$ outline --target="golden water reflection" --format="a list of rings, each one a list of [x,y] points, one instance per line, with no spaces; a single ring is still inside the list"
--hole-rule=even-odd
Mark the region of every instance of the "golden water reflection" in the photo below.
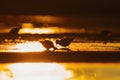
[[[0,64],[1,65],[0,68],[0,80],[120,80],[120,64],[118,63],[105,63],[107,64],[103,63],[12,63],[10,64]]]
[[[4,68],[2,67],[0,75],[1,75],[2,79],[0,79],[1,80],[34,80],[32,79],[37,80],[64,80],[68,78],[72,77],[72,72],[68,70],[66,70],[66,67],[62,65],[55,63],[17,63],[13,64],[10,64],[4,67]],[[11,74],[8,74],[9,73]]]
[[[0,47],[0,52],[41,52],[46,50],[43,46],[39,41],[24,41],[26,42],[18,43],[7,43],[2,45],[1,43]]]
[[[8,43],[0,44],[0,52],[39,52],[47,50],[43,47],[43,45],[38,41],[24,41],[26,42],[18,43]],[[72,42],[69,46],[69,47],[71,50],[72,51],[120,51],[120,43],[111,43],[103,44],[102,42],[96,43],[98,42],[90,42],[92,43],[88,42],[89,43],[85,42],[87,43],[78,42],[80,43],[74,42]],[[59,48],[59,46],[56,47]]]

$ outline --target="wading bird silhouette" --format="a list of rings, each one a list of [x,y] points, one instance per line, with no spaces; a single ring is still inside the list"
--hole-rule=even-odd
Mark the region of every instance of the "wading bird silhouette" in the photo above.
[[[18,27],[13,28],[7,33],[0,34],[0,42],[4,42],[5,39],[9,39],[13,40],[13,41],[19,37],[18,34],[19,30],[23,27],[22,26],[18,26]]]
[[[54,45],[52,41],[48,40],[43,40],[45,41],[40,41],[41,44],[42,42],[43,47],[47,49],[47,51],[50,51],[51,48],[53,48],[53,51],[57,49]]]
[[[72,42],[74,38],[64,38],[60,40],[56,40],[56,44],[60,44],[59,45],[64,47],[67,48],[68,46],[68,49],[71,42]]]

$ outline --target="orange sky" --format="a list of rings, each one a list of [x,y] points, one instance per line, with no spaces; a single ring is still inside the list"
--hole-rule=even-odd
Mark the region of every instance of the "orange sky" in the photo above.
[[[9,29],[5,30],[3,29],[7,28],[11,29],[11,28],[16,26],[18,24],[27,23],[31,23],[34,25],[34,29],[35,28],[49,27],[47,26],[51,27],[57,27],[61,29],[62,28],[71,29],[75,31],[76,28],[78,30],[76,31],[81,31],[81,29],[83,29],[88,32],[99,32],[105,29],[112,30],[114,32],[119,32],[120,21],[118,17],[116,16],[58,16],[42,15],[36,15],[32,16],[0,16],[0,32],[7,32],[8,30]]]

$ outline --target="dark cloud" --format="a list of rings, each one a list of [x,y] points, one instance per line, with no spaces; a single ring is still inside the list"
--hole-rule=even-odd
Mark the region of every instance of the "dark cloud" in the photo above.
[[[38,1],[34,0],[2,0],[0,3],[0,8],[1,12],[0,14],[17,14],[22,15],[20,14],[24,15],[28,14],[29,15],[36,15],[34,14],[41,15],[115,15],[120,13],[119,10],[120,6],[119,3],[120,1],[118,0],[36,0]]]
[[[19,23],[30,22],[34,24],[36,26],[42,26],[43,23],[50,23],[48,24],[52,26],[56,26],[60,27],[64,26],[68,28],[84,28],[87,30],[91,30],[95,31],[104,29],[109,29],[120,32],[119,31],[120,21],[120,15],[119,17],[120,11],[120,4],[119,6],[120,0],[1,0],[0,3],[0,20],[1,26],[6,26],[6,28],[13,26]],[[53,18],[52,20],[44,20],[42,16],[49,16]],[[36,18],[36,16],[39,16],[39,18]]]
[[[117,15],[116,17],[114,16],[108,17],[110,16],[39,16],[41,15],[37,16],[39,15],[35,16],[36,15],[32,16],[0,16],[0,22],[1,28],[8,28],[18,25],[16,24],[29,23],[33,23],[35,27],[42,27],[47,24],[49,26],[56,26],[62,28],[60,27],[71,28],[75,28],[79,29],[83,28],[88,31],[93,31],[95,32],[100,31],[105,29],[112,30],[115,32],[115,31],[119,32],[120,27],[119,29],[120,23],[119,25],[120,21],[120,19]]]

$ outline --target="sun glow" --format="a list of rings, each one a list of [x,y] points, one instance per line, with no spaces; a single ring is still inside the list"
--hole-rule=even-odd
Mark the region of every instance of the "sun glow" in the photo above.
[[[48,28],[24,28],[22,29],[21,29],[19,33],[22,34],[26,33],[35,34],[45,34],[54,33],[54,31],[52,29]]]
[[[22,25],[22,29],[20,29],[19,34],[23,34],[27,33],[32,34],[45,34],[54,33],[54,30],[50,28],[42,28],[44,27],[38,28],[34,28],[33,24],[31,23],[25,23]]]
[[[15,80],[66,80],[68,78],[72,77],[72,72],[71,72],[68,70],[66,70],[65,66],[55,63],[14,63],[16,64],[12,64],[8,66],[8,67],[12,73],[13,75],[12,79]]]
[[[30,42],[20,43],[16,44],[13,48],[12,46],[13,50],[10,51],[14,52],[32,52],[45,51],[46,50],[42,45],[40,42],[36,41],[32,41]]]

